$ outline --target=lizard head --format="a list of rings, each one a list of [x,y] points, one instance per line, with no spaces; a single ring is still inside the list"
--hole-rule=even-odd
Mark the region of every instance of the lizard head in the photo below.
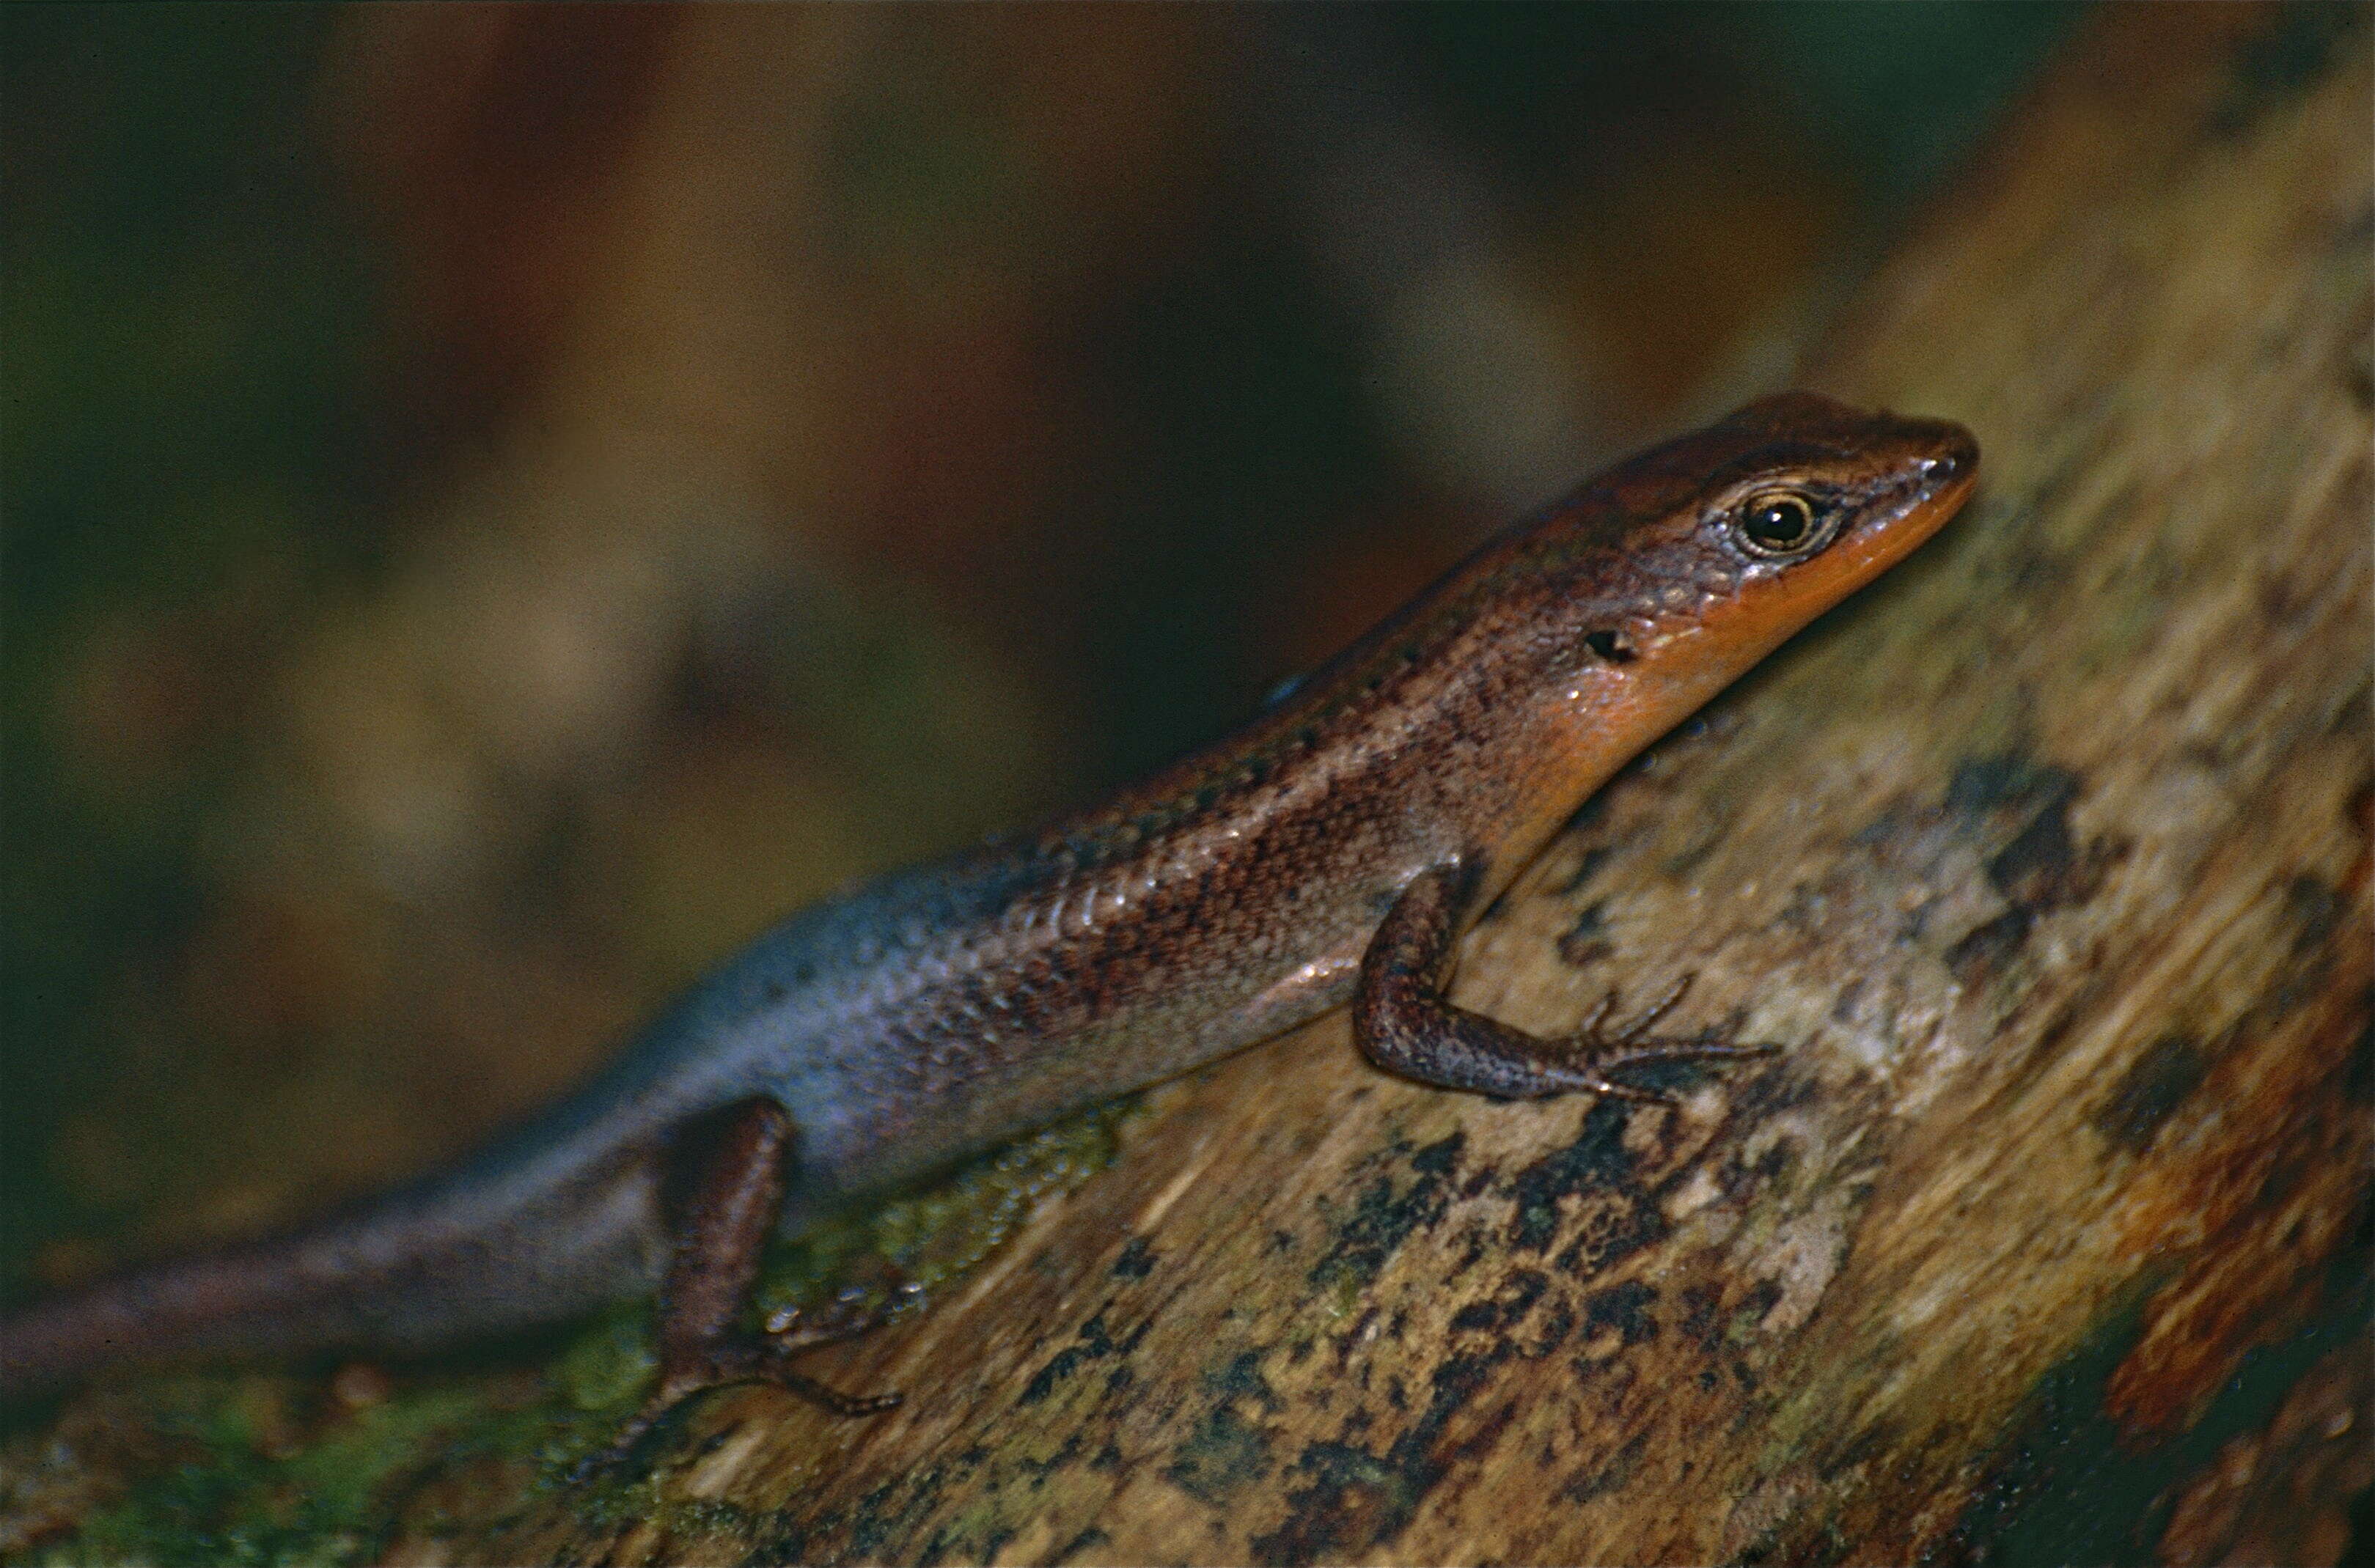
[[[1601,477],[1572,501],[1566,555],[1576,570],[1567,608],[1584,669],[1612,678],[1625,690],[1616,701],[1659,729],[1733,678],[1807,623],[1906,556],[1950,518],[1972,491],[1979,451],[1967,430],[1948,421],[1864,412],[1812,393],[1789,393],[1757,400],[1710,428],[1654,449]],[[1613,692],[1597,681],[1603,716]]]

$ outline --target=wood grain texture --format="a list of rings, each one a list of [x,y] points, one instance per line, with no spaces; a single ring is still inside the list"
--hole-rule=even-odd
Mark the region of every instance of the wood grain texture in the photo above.
[[[2338,1552],[2341,1500],[2366,1481],[2364,1400],[2331,1394],[2362,1362],[2369,1172],[2369,81],[2364,11],[2123,7],[2100,13],[1966,180],[1878,274],[1806,383],[1849,399],[1964,419],[1985,448],[1981,499],[1914,561],[1818,627],[1604,792],[1469,941],[1457,999],[1530,1029],[1569,1028],[1612,980],[1638,1002],[1696,970],[1685,1026],[1737,1014],[1785,1055],[1686,1085],[1683,1107],[1493,1103],[1387,1080],[1360,1064],[1340,1016],[1160,1092],[1113,1170],[1057,1207],[928,1315],[813,1365],[838,1386],[910,1392],[892,1416],[843,1422],[759,1388],[709,1399],[663,1471],[660,1512],[629,1525],[579,1519],[557,1498],[494,1539],[407,1539],[396,1560],[1602,1562],[2087,1557],[2201,1562],[2283,1538],[2307,1560]],[[2056,1491],[2099,1485],[2084,1519],[2056,1516]]]

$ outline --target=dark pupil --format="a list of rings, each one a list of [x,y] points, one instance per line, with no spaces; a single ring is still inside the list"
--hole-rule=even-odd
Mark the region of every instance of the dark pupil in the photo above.
[[[1810,533],[1813,520],[1810,508],[1804,502],[1794,498],[1777,498],[1757,503],[1745,521],[1745,529],[1749,537],[1761,547],[1775,549],[1788,549],[1801,544]]]

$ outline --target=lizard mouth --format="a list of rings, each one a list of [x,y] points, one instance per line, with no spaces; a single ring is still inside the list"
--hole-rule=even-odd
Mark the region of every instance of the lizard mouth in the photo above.
[[[1841,564],[1860,580],[1897,562],[1930,537],[1960,510],[1976,488],[1979,453],[1975,440],[1965,428],[1946,421],[1914,421],[1930,454],[1910,466],[1900,487],[1903,502],[1867,521],[1839,543],[1853,559]]]

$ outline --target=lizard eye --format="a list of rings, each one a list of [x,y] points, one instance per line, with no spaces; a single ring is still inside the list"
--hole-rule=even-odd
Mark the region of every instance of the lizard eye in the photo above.
[[[1770,559],[1785,559],[1809,553],[1826,540],[1830,530],[1824,511],[1811,497],[1796,489],[1778,489],[1758,491],[1743,503],[1735,513],[1732,525],[1736,538],[1752,555]]]

